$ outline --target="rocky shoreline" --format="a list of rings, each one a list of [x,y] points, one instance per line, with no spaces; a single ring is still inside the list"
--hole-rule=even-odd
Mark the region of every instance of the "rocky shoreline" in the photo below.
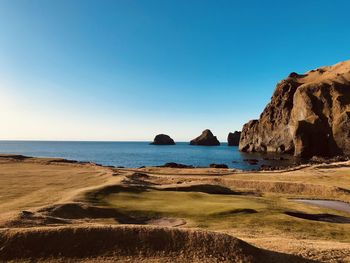
[[[244,159],[243,161],[251,165],[252,169],[245,169],[244,171],[258,172],[259,171],[273,171],[293,169],[303,166],[323,164],[330,164],[337,163],[346,162],[350,160],[350,158],[343,156],[337,156],[329,158],[317,157],[309,159],[294,159],[294,163],[288,163],[287,165],[284,163],[290,161],[290,159],[283,157],[266,157],[261,160],[250,158]],[[233,167],[230,168],[227,164],[219,164],[213,163],[207,166],[197,166],[189,165],[173,162],[169,162],[159,166],[154,167],[177,168],[190,168],[194,169],[199,168],[210,168],[231,169],[240,170]],[[266,164],[266,161],[270,161],[276,164]],[[145,166],[141,167],[145,169]]]
[[[294,169],[298,167],[303,166],[323,164],[332,164],[341,162],[345,162],[350,160],[350,158],[342,156],[337,156],[329,158],[317,157],[309,159],[305,159],[295,158],[290,155],[290,159],[282,156],[273,156],[265,155],[267,156],[258,159],[254,158],[247,158],[243,160],[251,166],[251,169],[242,169],[231,167],[224,163],[212,163],[206,166],[197,166],[180,163],[172,162],[168,162],[162,165],[154,166],[155,167],[163,168],[194,169],[212,168],[221,169],[227,169],[241,171],[249,171],[253,172],[264,171],[274,171],[283,170]],[[15,161],[32,160],[43,160],[48,163],[56,164],[58,163],[62,163],[82,165],[91,165],[109,168],[128,169],[134,169],[138,167],[129,167],[108,165],[104,165],[99,163],[88,161],[80,161],[61,158],[40,158],[28,156],[12,154],[0,154],[0,159],[11,159]],[[140,169],[148,167],[146,166],[141,166]]]
[[[286,78],[278,83],[269,102],[261,114],[259,119],[251,120],[244,124],[241,132],[229,133],[227,138],[228,146],[239,146],[239,151],[251,153],[257,152],[264,153],[289,154],[306,162],[326,162],[335,158],[347,158],[350,154],[350,60],[330,66],[326,66],[300,74],[293,72]],[[196,138],[190,141],[190,145],[215,146],[220,145],[219,139],[207,128]],[[153,144],[175,144],[168,135],[157,135]],[[270,165],[263,165],[259,168],[265,170],[278,169]],[[248,164],[255,165],[259,162],[255,160],[247,160]],[[158,136],[165,136],[161,142],[156,141]]]

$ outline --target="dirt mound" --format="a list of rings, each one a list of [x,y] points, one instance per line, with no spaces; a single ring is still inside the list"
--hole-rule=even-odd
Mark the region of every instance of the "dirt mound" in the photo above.
[[[136,172],[132,174],[127,176],[126,177],[122,182],[123,184],[128,185],[144,185],[142,186],[150,185],[154,185],[154,183],[150,182],[151,178],[152,177],[147,174],[138,172]]]
[[[141,227],[113,227],[92,226],[88,227],[68,227],[17,229],[0,230],[0,261],[12,260],[17,262],[27,260],[35,261],[39,260],[46,261],[68,261],[72,260],[77,261],[81,260],[101,258],[100,263],[103,259],[107,261],[113,259],[117,260],[123,257],[139,258],[147,262],[148,257],[151,261],[157,258],[169,257],[178,262],[258,262],[309,262],[298,257],[262,250],[231,236],[224,234],[176,229]]]
[[[60,204],[47,207],[40,210],[38,212],[55,217],[70,219],[93,218],[108,218],[117,217],[118,213],[114,209],[110,208],[106,208],[90,206],[80,203],[68,203],[64,204]]]
[[[99,200],[104,198],[112,193],[127,192],[140,193],[145,191],[150,188],[146,186],[142,184],[143,185],[134,185],[132,179],[131,181],[128,177],[127,179],[122,181],[123,185],[114,185],[106,186],[96,190],[89,192],[85,193],[84,201],[88,201],[90,203],[88,204],[96,205],[100,205],[100,201]]]
[[[133,213],[131,214],[125,214],[113,208],[92,206],[80,203],[67,203],[65,204],[58,204],[43,208],[34,213],[26,211],[22,212],[19,216],[7,223],[5,226],[10,227],[26,227],[31,226],[54,225],[52,224],[58,225],[80,223],[86,221],[93,222],[94,219],[114,219],[116,223],[123,224],[151,225],[173,227],[180,226],[186,224],[186,221],[182,219],[172,218],[157,216],[146,216]]]
[[[290,194],[300,194],[320,197],[321,196],[335,197],[342,196],[349,196],[348,190],[339,187],[320,185],[315,184],[299,183],[279,181],[268,181],[246,180],[232,180],[221,179],[216,182],[231,188],[246,189],[247,191],[251,191],[260,193],[265,192],[277,193]]]
[[[34,213],[27,211],[22,211],[17,216],[6,222],[5,221],[4,227],[28,227],[39,226],[56,225],[60,225],[69,224],[70,222],[69,220],[61,219],[63,218],[58,218],[51,216],[45,216],[40,214]]]

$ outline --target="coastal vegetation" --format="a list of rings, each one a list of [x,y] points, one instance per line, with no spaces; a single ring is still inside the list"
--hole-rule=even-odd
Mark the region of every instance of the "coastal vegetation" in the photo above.
[[[350,200],[349,162],[326,165],[308,165],[276,172],[241,172],[229,169],[209,168],[187,168],[147,167],[138,169],[105,167],[90,163],[82,163],[59,159],[29,158],[18,156],[1,156],[0,161],[0,174],[1,182],[4,187],[1,193],[2,198],[0,228],[0,244],[4,248],[0,254],[0,258],[19,261],[37,257],[35,247],[29,245],[30,240],[40,240],[52,246],[49,240],[56,240],[59,235],[62,242],[69,244],[73,232],[77,234],[76,238],[89,232],[85,247],[90,247],[92,241],[109,231],[131,240],[137,232],[137,240],[147,247],[139,248],[140,256],[129,250],[120,250],[119,241],[108,238],[113,246],[97,246],[94,253],[88,254],[79,249],[74,252],[63,246],[61,251],[53,252],[43,252],[41,260],[45,261],[47,253],[59,260],[75,257],[82,261],[101,260],[101,255],[107,260],[134,260],[142,258],[152,263],[152,258],[163,259],[167,263],[166,253],[175,253],[181,248],[182,260],[186,262],[214,262],[221,256],[226,259],[235,255],[245,258],[244,262],[262,262],[259,253],[268,253],[270,262],[278,262],[288,256],[288,262],[309,262],[306,260],[321,260],[327,262],[348,259],[350,235],[349,214],[345,211],[297,202],[293,198],[325,199],[349,202]],[[226,243],[216,243],[212,259],[203,251],[194,248],[188,251],[183,247],[187,241],[183,241],[179,249],[171,246],[180,233],[199,245],[201,233],[192,235],[191,229],[210,231],[207,238],[226,240],[226,236],[216,236],[215,232],[227,233],[235,244],[235,237],[264,249],[273,250],[268,252],[252,247],[249,253],[239,254],[242,248],[236,248],[226,253]],[[162,239],[157,232],[152,231],[153,227],[164,227],[179,228],[179,232],[163,229]],[[12,250],[18,246],[26,246],[28,251],[19,258]],[[168,249],[151,240],[162,240],[167,238]],[[297,255],[296,259],[285,254]],[[21,239],[12,239],[20,235]],[[199,257],[200,252],[204,258]]]

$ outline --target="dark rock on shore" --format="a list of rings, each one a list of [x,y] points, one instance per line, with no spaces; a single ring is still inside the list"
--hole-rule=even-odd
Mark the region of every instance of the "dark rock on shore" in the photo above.
[[[268,165],[262,164],[259,169],[259,170],[264,171],[269,171],[274,169],[274,167],[270,165]]]
[[[190,141],[190,145],[194,145],[209,146],[219,146],[220,144],[216,136],[215,137],[209,129],[207,129],[203,131],[201,135],[194,139]]]
[[[285,79],[278,83],[269,104],[265,108],[260,116],[259,120],[251,120],[243,126],[239,146],[240,150],[246,152],[269,152],[288,153],[293,154],[298,157],[307,158],[314,156],[330,157],[339,155],[350,156],[350,60],[344,62],[310,71],[302,75],[292,73]]]
[[[250,164],[251,165],[257,165],[259,161],[260,160],[254,159],[246,159],[242,160]]]
[[[327,158],[314,156],[309,161],[309,163],[314,164],[320,164],[324,163],[328,164],[336,162],[344,162],[349,160],[349,157],[347,156],[335,156],[331,158]]]
[[[16,160],[21,160],[21,161],[26,159],[33,158],[31,157],[22,155],[12,154],[0,154],[0,158],[8,158]]]
[[[289,160],[289,159],[282,157],[270,157],[272,158],[268,157],[264,157],[263,160],[274,161],[285,161]]]
[[[162,166],[159,167],[177,168],[193,168],[193,166],[189,165],[181,164],[173,162],[168,162],[170,163],[167,163]]]
[[[210,164],[210,166],[208,167],[213,168],[223,168],[227,169],[229,167],[225,164]]]
[[[240,131],[236,131],[233,133],[230,132],[228,135],[227,142],[228,140],[228,146],[238,146],[239,144],[241,133]]]
[[[169,136],[165,134],[160,134],[156,135],[152,143],[150,144],[155,145],[175,145],[175,143],[173,139]]]

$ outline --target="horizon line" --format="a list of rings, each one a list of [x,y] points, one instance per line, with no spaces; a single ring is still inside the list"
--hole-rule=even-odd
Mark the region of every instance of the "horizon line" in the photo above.
[[[154,140],[68,140],[50,140],[52,139],[48,140],[44,139],[45,140],[37,139],[0,139],[0,142],[11,142],[9,141],[16,142],[14,141],[21,142],[151,142]],[[189,141],[176,141],[174,142],[182,143],[191,142]],[[219,140],[220,143],[227,143],[227,141],[221,141]]]

